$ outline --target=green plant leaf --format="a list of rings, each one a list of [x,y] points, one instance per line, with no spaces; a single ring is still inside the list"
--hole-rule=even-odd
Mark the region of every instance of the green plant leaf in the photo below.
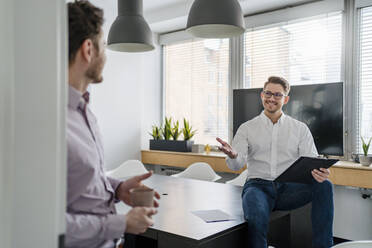
[[[172,130],[172,134],[171,135],[173,139],[173,140],[177,140],[181,133],[179,129],[179,121],[175,122],[174,122],[173,126],[171,130]]]
[[[364,139],[362,138],[364,137],[361,137],[362,143],[362,147],[364,156],[368,156],[368,152],[371,142],[372,138],[372,136],[369,140],[367,144]]]
[[[184,140],[189,140],[195,135],[196,131],[195,129],[193,132],[192,127],[186,119],[185,117],[184,119],[184,126],[182,130],[183,136],[184,136]]]
[[[165,140],[170,140],[170,139],[172,136],[171,119],[172,119],[171,117],[169,118],[165,117],[163,129],[162,132],[163,130],[163,136]]]
[[[148,133],[152,136],[154,140],[158,140],[161,139],[161,131],[158,126],[154,125],[152,126],[152,130],[151,134],[150,132]]]

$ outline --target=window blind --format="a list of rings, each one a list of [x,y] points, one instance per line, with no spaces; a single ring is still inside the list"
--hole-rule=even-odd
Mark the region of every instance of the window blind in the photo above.
[[[341,12],[336,12],[318,16],[307,19],[292,21],[279,24],[250,29],[245,33],[244,40],[244,79],[244,88],[251,88],[262,87],[267,78],[272,75],[282,76],[288,80],[291,85],[339,82],[341,77],[342,35],[342,16]]]
[[[219,137],[226,140],[228,137],[228,89],[229,53],[229,39],[210,39],[204,40],[197,39],[193,39],[173,44],[165,45],[163,50],[164,62],[165,115],[173,120],[179,120],[182,127],[184,118],[188,118],[193,128],[197,130],[194,140],[195,143],[208,144],[217,144],[214,138]]]
[[[365,7],[360,10],[359,52],[358,75],[359,79],[359,88],[358,107],[359,105],[358,113],[359,119],[358,117],[357,133],[356,137],[357,151],[358,153],[362,153],[362,148],[361,137],[367,140],[372,137],[372,7]],[[372,153],[371,148],[368,153]]]

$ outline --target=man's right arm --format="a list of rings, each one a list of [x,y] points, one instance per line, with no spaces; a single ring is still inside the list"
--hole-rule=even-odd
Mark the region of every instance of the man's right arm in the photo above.
[[[248,144],[247,133],[246,126],[241,125],[238,129],[233,139],[232,144],[232,150],[237,154],[234,158],[229,156],[225,159],[227,164],[230,169],[235,171],[239,170],[245,166],[247,162]]]
[[[124,233],[126,229],[126,216],[122,215],[113,214],[104,216],[91,215],[85,214],[77,214],[65,213],[66,221],[66,239],[65,241],[66,247],[73,247],[87,240],[94,238],[101,240],[113,240],[121,237]]]
[[[101,240],[112,240],[120,238],[124,232],[135,234],[139,234],[145,232],[149,226],[153,225],[154,223],[151,216],[157,213],[157,209],[146,207],[134,207],[125,215],[112,214],[104,216],[91,215],[87,214],[76,214],[66,213],[66,223],[67,227],[65,243],[67,247],[74,247],[84,242],[84,240],[88,240],[94,238]]]

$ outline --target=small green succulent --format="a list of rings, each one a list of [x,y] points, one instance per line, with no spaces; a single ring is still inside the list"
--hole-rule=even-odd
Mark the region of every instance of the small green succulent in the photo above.
[[[371,142],[372,138],[369,139],[368,143],[366,143],[364,139],[362,138],[364,137],[361,137],[362,143],[362,145],[364,156],[368,156],[368,152]]]
[[[172,133],[171,135],[173,139],[173,140],[177,140],[181,133],[181,130],[179,128],[179,122],[178,119],[176,123],[175,121],[172,128]]]
[[[189,140],[194,136],[197,131],[198,130],[192,130],[192,125],[191,127],[189,123],[184,117],[183,124],[184,122],[184,126],[182,130],[182,131],[184,138],[184,140]]]
[[[161,140],[162,138],[162,128],[157,127],[159,126],[154,125],[152,126],[152,130],[151,134],[149,131],[149,133],[153,138],[155,140]]]
[[[171,122],[172,118],[170,116],[169,118],[165,117],[165,120],[163,128],[163,136],[165,140],[170,140],[170,139],[172,136],[172,131]]]

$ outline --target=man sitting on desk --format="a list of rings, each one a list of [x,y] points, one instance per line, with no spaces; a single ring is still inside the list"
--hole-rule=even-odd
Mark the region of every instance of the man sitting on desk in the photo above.
[[[105,45],[102,32],[103,16],[103,11],[86,1],[76,1],[68,4],[69,46],[69,79],[67,121],[68,168],[67,175],[67,194],[66,231],[65,247],[80,248],[84,247],[95,248],[115,248],[114,240],[119,239],[125,232],[136,234],[144,232],[153,223],[151,216],[156,213],[155,208],[135,207],[125,215],[117,215],[114,203],[120,200],[131,206],[129,190],[142,185],[141,181],[151,176],[151,172],[127,180],[122,182],[113,178],[106,177],[104,170],[104,157],[103,146],[96,118],[89,107],[89,93],[86,89],[90,83],[102,83],[102,72],[105,62]],[[161,197],[156,192],[156,198]]]
[[[242,194],[243,211],[248,224],[249,237],[247,237],[250,248],[267,248],[267,235],[270,213],[274,210],[290,210],[298,208],[312,201],[312,247],[317,248],[328,248],[332,246],[333,242],[332,228],[333,224],[333,193],[332,184],[328,181],[329,169],[312,170],[312,175],[315,180],[313,184],[285,183],[272,182],[296,160],[301,156],[316,157],[318,154],[311,133],[305,124],[286,115],[282,112],[282,108],[289,100],[290,85],[283,77],[270,77],[264,86],[261,96],[264,111],[258,116],[242,124],[237,131],[231,146],[220,138],[216,140],[221,143],[220,150],[228,155],[227,162],[229,169],[238,170],[247,165],[248,175]]]

